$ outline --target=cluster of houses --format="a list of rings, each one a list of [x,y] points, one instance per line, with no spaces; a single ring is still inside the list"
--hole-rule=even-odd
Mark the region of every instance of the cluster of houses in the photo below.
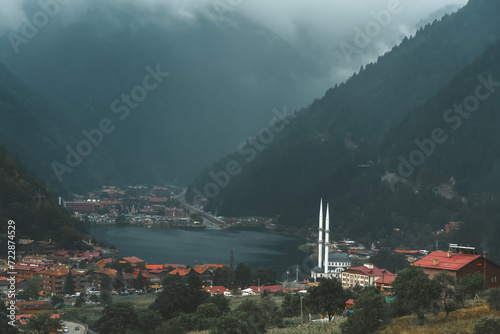
[[[178,218],[185,217],[186,213],[182,208],[172,207],[172,196],[178,195],[182,189],[177,187],[166,187],[158,186],[148,187],[141,185],[136,186],[128,186],[127,189],[123,190],[115,186],[103,186],[100,191],[88,193],[84,196],[79,195],[75,195],[73,201],[61,201],[61,205],[73,212],[79,218],[85,217],[91,222],[99,224],[110,224],[115,223],[115,219],[118,215],[122,214],[126,216],[129,223],[153,223],[162,221],[166,218]]]
[[[42,241],[23,239],[18,241],[17,260],[13,268],[9,268],[7,261],[0,261],[0,295],[4,296],[6,301],[11,289],[10,277],[15,277],[16,295],[25,288],[29,279],[38,277],[40,284],[40,300],[26,301],[16,299],[16,319],[22,323],[31,315],[35,313],[54,310],[54,306],[48,300],[53,295],[60,295],[68,297],[65,293],[65,283],[69,274],[73,280],[75,293],[74,297],[81,294],[88,295],[99,295],[103,278],[107,276],[113,282],[118,279],[121,283],[118,291],[113,291],[114,294],[128,294],[137,292],[155,292],[161,289],[161,283],[166,275],[177,275],[184,277],[190,273],[198,275],[206,287],[211,286],[216,273],[224,266],[220,264],[207,264],[190,267],[185,264],[148,264],[143,260],[135,256],[116,258],[106,257],[109,255],[100,247],[93,245],[89,242],[82,241],[78,250],[59,250],[51,241]],[[136,283],[140,275],[144,284],[144,289],[138,291]],[[118,267],[127,268],[123,270],[113,269]],[[59,317],[55,313],[53,317]]]

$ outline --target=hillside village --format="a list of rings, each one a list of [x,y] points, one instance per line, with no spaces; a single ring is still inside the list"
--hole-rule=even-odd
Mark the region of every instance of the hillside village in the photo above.
[[[324,252],[328,255],[328,269],[326,273],[317,267],[310,271],[310,275],[304,275],[301,268],[300,279],[295,279],[294,273],[283,282],[276,282],[276,270],[273,278],[254,281],[252,276],[243,284],[235,284],[235,279],[228,277],[228,273],[237,271],[241,264],[232,268],[226,264],[210,264],[196,265],[167,263],[163,264],[147,263],[136,256],[120,257],[118,252],[112,248],[102,247],[87,241],[80,241],[73,250],[59,250],[53,242],[22,239],[18,241],[17,260],[13,268],[9,268],[6,262],[2,262],[0,278],[0,291],[8,303],[7,293],[13,293],[10,279],[15,278],[16,312],[15,323],[22,326],[33,315],[42,312],[50,312],[55,319],[60,317],[60,309],[67,305],[74,305],[80,303],[104,303],[106,299],[120,301],[134,294],[157,294],[162,292],[165,278],[174,276],[184,281],[192,276],[198,277],[202,285],[202,289],[212,295],[221,295],[229,298],[233,298],[265,294],[306,294],[309,289],[319,287],[325,279],[337,280],[345,291],[358,291],[368,287],[374,287],[383,294],[388,302],[393,301],[393,285],[398,273],[372,265],[369,260],[382,250],[369,250],[353,241],[333,241]],[[422,268],[429,279],[433,279],[438,273],[444,271],[456,280],[475,275],[482,277],[486,286],[490,288],[500,288],[500,266],[482,255],[476,253],[475,248],[450,244],[447,251],[416,251],[394,250],[392,254],[403,254],[410,265]],[[337,316],[348,315],[353,311],[356,301],[355,297],[344,300],[343,309]],[[25,297],[24,291],[31,289],[34,281],[38,284],[36,298]],[[59,303],[53,304],[54,296],[59,296],[63,298]],[[324,313],[316,316],[328,318],[331,314]],[[315,259],[319,254],[319,252],[310,258]],[[353,266],[353,262],[362,264]]]

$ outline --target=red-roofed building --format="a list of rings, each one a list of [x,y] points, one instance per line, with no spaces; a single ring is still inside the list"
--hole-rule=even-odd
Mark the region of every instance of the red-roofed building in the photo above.
[[[176,269],[176,268],[185,269],[187,268],[187,265],[185,264],[165,264],[164,263],[163,268],[166,269],[170,267]]]
[[[258,294],[262,293],[266,290],[272,293],[279,291],[286,291],[286,290],[283,286],[279,285],[271,285],[267,286],[251,286],[248,288],[252,290],[254,294]]]
[[[203,289],[208,292],[212,295],[220,294],[231,293],[231,291],[225,287],[223,286],[208,286]]]
[[[145,265],[145,262],[141,259],[135,256],[130,256],[132,257],[123,257],[123,261],[124,260],[130,263],[134,266]]]
[[[96,265],[99,267],[104,267],[108,264],[112,263],[113,261],[113,259],[111,258],[107,258],[103,259],[99,261],[98,261]]]
[[[16,321],[18,321],[23,325],[27,325],[26,320],[34,314],[34,313],[29,314],[23,313],[25,314],[17,314],[16,317]],[[51,318],[55,319],[59,319],[61,314],[55,313],[51,315]]]
[[[354,305],[353,299],[350,299],[345,302],[345,312],[348,312],[353,310],[353,303]]]
[[[397,275],[393,274],[386,274],[388,275],[384,275],[376,280],[375,281],[375,286],[376,286],[378,290],[388,293],[392,292],[393,288],[393,282]]]
[[[500,266],[484,257],[475,253],[475,249],[471,247],[463,247],[454,245],[450,245],[450,251],[446,252],[442,251],[435,251],[423,258],[415,262],[414,265],[424,268],[424,272],[432,278],[437,274],[444,270],[454,277],[460,278],[477,273],[481,274],[485,278],[486,284],[490,287],[500,287]]]
[[[53,269],[48,269],[38,272],[38,276],[40,277],[42,286],[42,290],[53,293],[63,293],[64,289],[64,283],[69,269],[63,266],[58,267],[54,267]],[[72,277],[75,284],[75,291],[80,291],[84,290],[85,286],[90,282],[90,276],[88,275],[86,270],[76,270],[72,269],[71,272]]]
[[[24,314],[33,314],[41,312],[51,311],[54,309],[53,308],[49,301],[17,301],[15,305],[15,306],[19,313]]]
[[[188,274],[191,270],[190,268],[186,269],[177,268],[167,273],[170,275],[175,275],[184,276]]]
[[[146,270],[158,270],[158,269],[162,270],[164,266],[162,265],[164,264],[148,264],[150,265],[145,265]]]
[[[93,273],[94,282],[100,285],[101,283],[101,281],[104,276],[108,276],[112,279],[114,280],[115,279],[117,274],[117,270],[109,268],[102,268],[104,269],[95,270]]]
[[[341,277],[342,287],[346,289],[355,287],[357,285],[363,287],[373,285],[376,280],[381,277],[387,275],[394,275],[386,269],[381,269],[376,267],[371,264],[365,264],[364,266],[354,267],[349,268],[342,272]]]
[[[49,264],[45,263],[40,263],[29,261],[21,261],[23,262],[16,263],[14,266],[15,272],[18,272],[17,273],[16,277],[19,278],[28,279],[33,277],[38,276],[38,272],[42,271],[49,267]]]

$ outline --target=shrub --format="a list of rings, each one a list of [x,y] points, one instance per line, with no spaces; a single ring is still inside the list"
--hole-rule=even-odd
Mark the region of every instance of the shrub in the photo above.
[[[485,317],[476,322],[473,329],[472,334],[495,334],[500,333],[500,317],[490,316],[489,317]]]
[[[487,301],[489,305],[490,309],[495,310],[500,310],[500,288],[493,288],[488,291]]]

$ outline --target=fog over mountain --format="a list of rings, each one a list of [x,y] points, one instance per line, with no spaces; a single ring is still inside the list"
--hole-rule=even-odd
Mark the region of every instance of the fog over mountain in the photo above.
[[[83,131],[93,131],[104,118],[113,122],[113,130],[96,143],[94,150],[69,172],[41,171],[55,183],[90,186],[86,177],[97,183],[109,181],[158,182],[175,180],[185,185],[204,168],[222,156],[234,151],[242,141],[269,124],[274,108],[291,112],[309,104],[328,89],[345,80],[363,64],[373,61],[419,27],[465,4],[466,0],[414,1],[359,1],[347,3],[343,1],[254,1],[244,0],[132,1],[63,0],[17,1],[0,0],[0,60],[10,70],[77,126],[71,129],[75,136],[66,140],[66,146],[51,148],[51,156],[61,157],[53,161],[45,161],[44,166],[56,162],[64,165],[71,148],[75,150],[84,138]],[[139,103],[127,102],[123,96],[134,92],[151,70],[168,73]],[[67,124],[64,117],[58,117],[59,127]],[[100,167],[113,173],[99,171],[99,178],[93,174]]]

